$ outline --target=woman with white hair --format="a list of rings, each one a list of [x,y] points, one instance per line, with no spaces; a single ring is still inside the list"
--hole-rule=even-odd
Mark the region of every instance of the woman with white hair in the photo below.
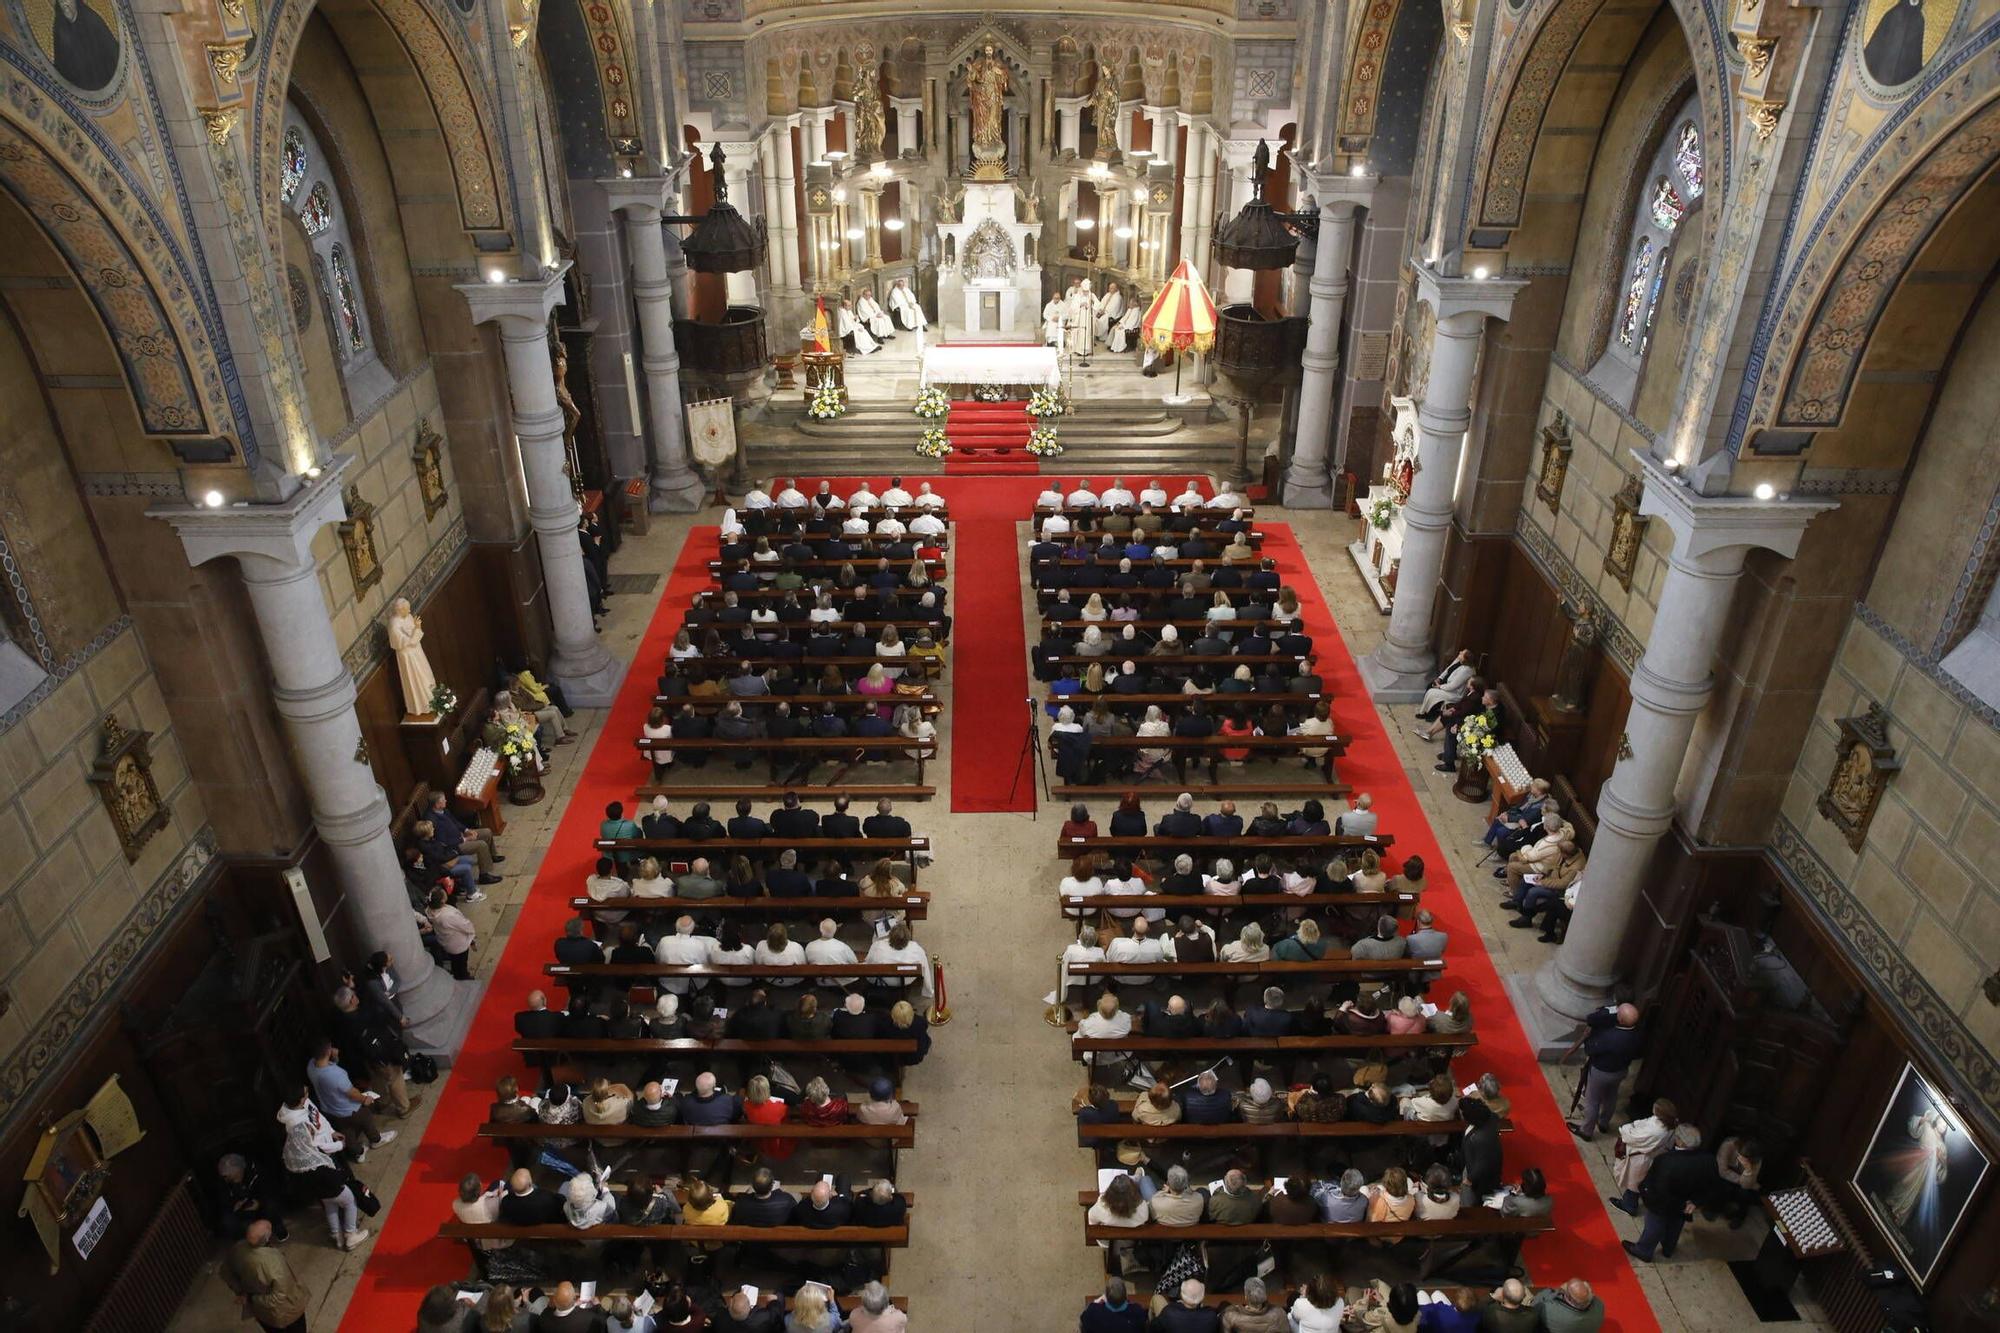
[[[679,1013],[679,995],[673,991],[661,990],[655,1004],[655,1015],[648,1021],[647,1035],[652,1038],[670,1038],[679,1036],[685,1027],[684,1022]]]
[[[1214,865],[1213,872],[1203,878],[1203,893],[1207,896],[1240,896],[1242,891],[1241,877],[1231,860],[1219,857]]]
[[[1066,946],[1061,957],[1064,991],[1087,984],[1091,979],[1085,975],[1075,975],[1070,972],[1070,963],[1095,963],[1104,961],[1105,951],[1098,941],[1099,937],[1095,926],[1086,924],[1079,929],[1077,940]]]
[[[816,596],[814,604],[807,617],[808,623],[839,623],[840,614],[831,595],[826,593],[821,593]]]
[[[564,1216],[571,1226],[578,1229],[587,1229],[616,1219],[616,1204],[614,1196],[597,1176],[586,1173],[573,1176],[564,1187]]]
[[[1170,623],[1163,626],[1159,637],[1149,651],[1149,655],[1164,656],[1181,654],[1183,650],[1178,628]]]
[[[905,704],[897,707],[893,724],[897,734],[917,741],[934,741],[937,737],[936,727],[918,706]]]
[[[1077,720],[1074,709],[1064,704],[1059,710],[1052,726],[1050,740],[1058,777],[1065,783],[1080,784],[1088,780],[1089,760],[1091,745],[1089,735]]]
[[[1270,958],[1270,950],[1265,941],[1265,936],[1261,927],[1254,921],[1245,924],[1239,933],[1238,939],[1225,944],[1221,951],[1221,961],[1228,963],[1256,963],[1266,961]]]
[[[1086,627],[1077,646],[1076,655],[1084,657],[1102,657],[1111,653],[1112,641],[1108,639],[1098,625],[1093,624]]]
[[[848,1314],[851,1333],[907,1333],[908,1323],[906,1313],[894,1305],[889,1294],[880,1282],[872,1281],[861,1288],[859,1305]]]
[[[1172,756],[1169,748],[1142,747],[1136,751],[1133,767],[1134,780],[1143,780],[1164,766]],[[1135,735],[1144,738],[1165,738],[1171,735],[1171,727],[1159,705],[1148,705],[1143,719],[1135,730]]]

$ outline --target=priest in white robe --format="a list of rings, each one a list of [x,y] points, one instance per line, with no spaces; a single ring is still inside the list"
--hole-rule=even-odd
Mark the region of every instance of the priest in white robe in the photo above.
[[[887,341],[895,336],[895,328],[887,312],[873,295],[864,291],[857,296],[855,308],[858,319],[865,325],[873,337],[879,341]]]
[[[867,355],[879,350],[879,343],[857,318],[849,302],[843,299],[838,304],[835,321],[835,332],[846,347],[858,355]]]
[[[1044,345],[1055,346],[1060,352],[1063,346],[1062,332],[1066,316],[1066,307],[1061,297],[1051,297],[1042,310],[1042,324]]]
[[[1126,303],[1124,291],[1118,284],[1112,283],[1096,304],[1095,334],[1099,340],[1105,340],[1123,315]]]
[[[927,328],[928,322],[922,307],[908,287],[905,278],[896,278],[888,296],[888,307],[898,325],[906,331],[918,331]]]
[[[1096,301],[1089,279],[1083,279],[1073,288],[1067,302],[1065,325],[1066,345],[1087,361],[1094,344],[1093,335],[1096,307]]]
[[[1122,317],[1110,328],[1107,338],[1107,346],[1112,353],[1128,353],[1134,350],[1138,344],[1141,313],[1137,304],[1127,307]]]

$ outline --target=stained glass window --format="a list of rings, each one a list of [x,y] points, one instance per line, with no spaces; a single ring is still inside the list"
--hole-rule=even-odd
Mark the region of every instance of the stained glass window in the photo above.
[[[308,158],[304,135],[297,126],[287,127],[283,140],[283,155],[281,197],[289,203],[306,173]]]
[[[330,192],[324,181],[314,184],[300,212],[300,219],[308,236],[317,236],[324,232],[332,225],[333,217]]]
[[[1679,129],[1673,158],[1685,186],[1687,197],[1692,200],[1700,197],[1703,191],[1703,165],[1699,129],[1691,122],[1685,122]]]
[[[1650,207],[1651,215],[1656,225],[1670,233],[1686,213],[1687,205],[1680,194],[1664,175],[1655,181]]]
[[[359,351],[365,346],[357,297],[345,250],[337,243],[330,252],[331,265],[337,296],[337,307],[350,351]]]
[[[1636,250],[1632,271],[1624,301],[1619,327],[1619,341],[1628,347],[1634,347],[1639,334],[1640,317],[1647,290],[1647,280],[1650,275],[1653,246],[1650,236],[1641,239]]]
[[[1658,256],[1651,285],[1646,300],[1644,321],[1638,350],[1643,357],[1649,344],[1651,331],[1659,307],[1664,279],[1669,267],[1668,259],[1671,251],[1664,248]]]

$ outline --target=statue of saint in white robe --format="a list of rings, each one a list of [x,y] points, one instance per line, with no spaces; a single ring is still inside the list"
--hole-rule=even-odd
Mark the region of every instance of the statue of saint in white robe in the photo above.
[[[407,599],[399,598],[393,603],[392,613],[387,625],[387,637],[395,659],[407,713],[414,716],[429,714],[437,682],[421,645],[424,635],[421,619],[415,616]]]

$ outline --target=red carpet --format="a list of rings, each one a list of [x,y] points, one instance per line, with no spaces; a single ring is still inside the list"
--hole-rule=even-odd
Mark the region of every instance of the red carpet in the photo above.
[[[1527,1243],[1523,1256],[1538,1288],[1582,1276],[1604,1301],[1609,1315],[1604,1327],[1622,1333],[1654,1333],[1659,1327],[1545,1078],[1405,772],[1404,765],[1375,710],[1367,705],[1363,681],[1288,525],[1259,522],[1265,534],[1264,554],[1276,560],[1281,577],[1299,594],[1327,692],[1336,702],[1338,730],[1352,739],[1338,766],[1341,779],[1372,795],[1383,829],[1394,834],[1396,856],[1421,855],[1429,884],[1423,902],[1453,939],[1447,954],[1446,991],[1462,989],[1470,996],[1480,1043],[1453,1070],[1461,1087],[1489,1069],[1497,1075],[1512,1103],[1516,1128],[1505,1140],[1506,1172],[1514,1180],[1523,1166],[1538,1165],[1547,1176],[1559,1231]],[[1484,880],[1474,891],[1488,891]]]
[[[446,1079],[428,1092],[438,1102],[392,1207],[369,1224],[379,1234],[367,1245],[367,1261],[341,1323],[343,1333],[384,1333],[414,1326],[416,1306],[429,1287],[467,1272],[467,1255],[462,1243],[437,1239],[437,1227],[451,1218],[458,1180],[469,1172],[489,1181],[505,1170],[505,1152],[477,1138],[499,1077],[522,1069],[509,1047],[514,1037],[512,1019],[528,991],[542,984],[541,968],[569,913],[567,901],[591,871],[595,855],[591,844],[607,802],[623,799],[629,807],[647,769],[632,747],[654,695],[656,677],[683,610],[709,579],[706,564],[716,550],[718,528],[703,525],[690,531],[623,685],[586,761],[575,748],[558,752],[562,760],[587,764],[498,962],[481,951],[473,965],[492,978],[459,1055]]]

